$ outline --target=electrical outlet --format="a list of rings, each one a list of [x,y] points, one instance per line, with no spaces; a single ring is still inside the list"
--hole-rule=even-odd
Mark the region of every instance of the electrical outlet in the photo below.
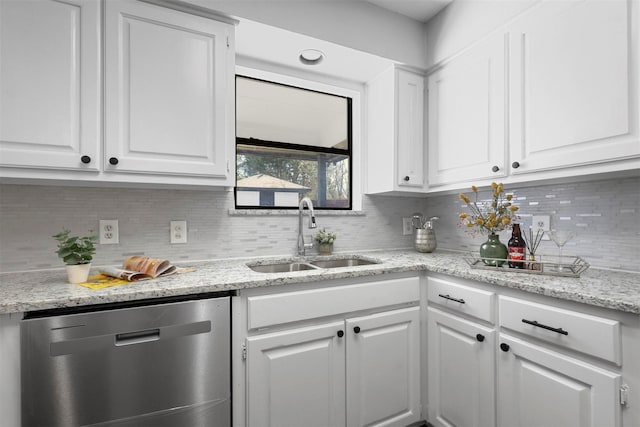
[[[182,243],[187,243],[187,221],[170,221],[170,240],[171,244]]]
[[[116,219],[114,220],[99,220],[99,230],[100,234],[99,236],[100,244],[119,244],[119,235],[118,220]]]
[[[534,234],[539,230],[547,232],[543,236],[542,240],[550,240],[550,239],[547,233],[550,231],[550,216],[546,215],[532,215],[532,230]]]
[[[403,235],[409,235],[413,234],[413,229],[412,218],[410,218],[404,217],[403,219],[402,217],[403,223]]]

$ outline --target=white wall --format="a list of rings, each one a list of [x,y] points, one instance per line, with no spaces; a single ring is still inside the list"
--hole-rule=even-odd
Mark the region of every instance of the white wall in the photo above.
[[[324,40],[380,56],[415,67],[424,68],[426,63],[426,52],[424,44],[424,24],[403,15],[397,14],[363,1],[279,0],[247,0],[239,1],[195,0],[185,0],[186,2],[236,17],[248,19]]]
[[[485,36],[495,29],[511,20],[524,11],[539,2],[541,0],[488,0],[484,1],[474,0],[456,0],[447,7],[426,24],[425,38],[426,54],[426,69],[454,54]]]

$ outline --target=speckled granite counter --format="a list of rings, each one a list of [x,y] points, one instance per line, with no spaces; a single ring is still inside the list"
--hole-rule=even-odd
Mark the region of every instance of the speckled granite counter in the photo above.
[[[414,271],[430,271],[549,296],[632,313],[640,314],[640,274],[590,269],[583,273],[580,279],[471,269],[458,253],[438,251],[431,254],[422,254],[411,250],[401,251],[378,251],[363,253],[366,257],[380,260],[381,264],[284,273],[257,273],[248,268],[247,263],[261,261],[267,263],[276,262],[278,258],[219,260],[185,264],[194,267],[198,271],[156,279],[96,290],[66,283],[66,274],[63,269],[43,272],[11,273],[0,274],[0,313],[22,312],[55,308],[80,306],[163,297],[281,285]]]

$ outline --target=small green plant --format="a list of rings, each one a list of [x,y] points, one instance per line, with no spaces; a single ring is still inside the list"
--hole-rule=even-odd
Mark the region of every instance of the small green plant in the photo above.
[[[333,244],[337,237],[335,233],[329,232],[327,232],[324,228],[314,235],[314,240],[320,244]]]
[[[76,236],[69,236],[71,230],[68,230],[63,227],[63,231],[51,237],[58,241],[58,248],[56,252],[66,265],[86,264],[90,263],[96,251],[95,247],[95,243],[97,236],[93,235],[80,237]],[[88,232],[92,233],[93,229]]]

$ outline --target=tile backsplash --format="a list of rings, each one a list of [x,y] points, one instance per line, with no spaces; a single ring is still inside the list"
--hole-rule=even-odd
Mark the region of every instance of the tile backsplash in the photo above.
[[[88,229],[97,230],[100,219],[118,219],[119,231],[119,245],[98,245],[94,265],[120,264],[125,256],[133,254],[145,254],[149,256],[167,258],[175,262],[194,260],[276,255],[293,255],[297,244],[298,217],[296,212],[279,215],[250,216],[228,214],[234,206],[233,193],[195,190],[160,190],[12,185],[0,185],[0,271],[4,272],[61,267],[61,262],[55,253],[56,243],[51,237],[64,226],[71,229],[74,235],[86,233]],[[317,226],[338,233],[334,251],[353,251],[377,248],[406,248],[412,246],[412,236],[402,236],[402,217],[425,209],[425,198],[365,197],[362,215],[335,216],[316,211]],[[184,244],[170,244],[169,225],[171,220],[187,220],[188,242]],[[317,231],[306,228],[307,218],[305,218],[305,239]]]
[[[515,204],[519,206],[518,217],[524,231],[532,224],[532,215],[549,215],[551,229],[568,229],[576,232],[576,237],[565,245],[563,254],[580,256],[594,267],[640,271],[640,178],[621,179],[576,183],[520,187],[505,186],[505,192],[514,194]],[[467,251],[477,251],[481,243],[485,241],[487,237],[479,236],[473,237],[458,225],[457,212],[469,212],[464,202],[454,195],[430,197],[427,204],[429,215],[438,215],[441,219],[438,225],[437,236],[439,247]],[[559,250],[551,240],[543,240],[538,250],[540,254],[557,255]],[[500,240],[506,244],[510,236],[510,231],[501,232]],[[483,196],[490,197],[489,190],[479,189]],[[464,192],[469,196],[473,193],[469,191]]]
[[[233,207],[233,193],[195,190],[155,190],[45,186],[0,184],[0,272],[62,267],[55,251],[55,241],[50,237],[64,226],[79,234],[97,228],[99,219],[119,219],[120,243],[115,245],[99,245],[94,263],[98,265],[119,264],[125,255],[141,254],[181,261],[271,255],[292,255],[295,250],[298,220],[295,214],[252,216],[228,214]],[[524,228],[531,224],[531,214],[550,215],[552,227],[573,228],[578,236],[565,247],[565,254],[582,255],[592,266],[640,271],[640,227],[636,217],[640,212],[640,177],[627,179],[513,188],[507,186],[507,192],[513,192]],[[376,249],[408,248],[412,246],[412,236],[402,236],[402,217],[418,212],[442,218],[436,224],[438,248],[475,252],[484,239],[479,236],[474,238],[457,225],[457,214],[467,209],[455,194],[428,197],[409,197],[365,196],[363,200],[363,215],[340,216],[317,213],[317,225],[338,233],[335,250],[340,252]],[[169,244],[169,224],[170,220],[186,220],[188,224],[188,242],[184,244]],[[543,241],[539,251],[555,255],[557,249],[551,241]],[[500,237],[504,243],[509,239],[509,232]],[[306,236],[314,231],[305,229]]]

